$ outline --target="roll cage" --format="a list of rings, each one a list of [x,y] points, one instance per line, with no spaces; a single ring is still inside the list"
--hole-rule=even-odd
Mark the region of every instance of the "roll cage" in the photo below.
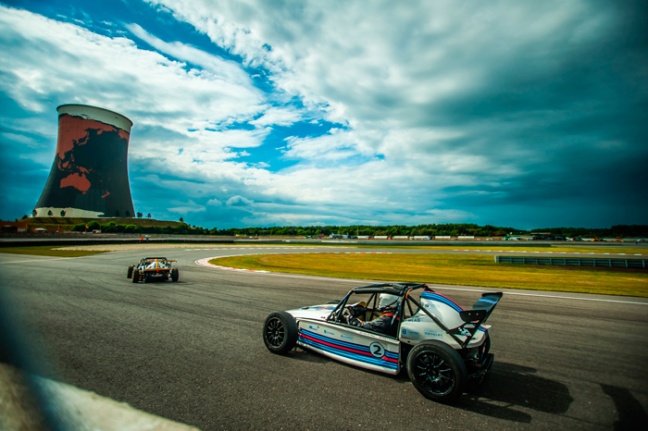
[[[441,319],[421,304],[421,293],[426,292],[435,292],[424,283],[382,283],[354,288],[345,295],[326,320],[347,324],[342,313],[348,306],[354,316],[363,313],[367,321],[380,315],[382,311],[377,307],[380,294],[384,293],[399,296],[401,300],[391,322],[392,331],[386,335],[398,337],[400,322],[421,312],[428,316],[439,327],[454,339],[462,348],[466,348],[481,325],[485,323],[502,296],[503,292],[486,293],[473,305],[472,309],[458,311],[463,324],[454,328],[447,327]],[[354,295],[370,295],[366,301],[350,302]]]
[[[140,260],[140,264],[141,263],[149,262],[153,260],[170,261],[165,257],[145,257]]]
[[[161,262],[162,263],[169,264],[169,268],[170,267],[172,262],[176,262],[176,260],[172,259],[168,259],[165,257],[146,257],[141,259],[138,265],[138,266],[143,267],[155,261]]]

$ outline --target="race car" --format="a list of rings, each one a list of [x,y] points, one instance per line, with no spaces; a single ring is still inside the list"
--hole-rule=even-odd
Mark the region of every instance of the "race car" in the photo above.
[[[127,272],[127,278],[131,278],[133,283],[136,283],[140,281],[146,282],[157,281],[167,281],[170,279],[174,282],[179,281],[179,272],[178,268],[172,268],[172,262],[177,262],[163,257],[146,257],[141,259],[137,265],[129,265]]]
[[[263,341],[270,351],[277,354],[287,354],[296,346],[313,351],[346,364],[397,376],[404,369],[416,389],[427,398],[444,403],[451,403],[459,398],[471,382],[480,384],[492,365],[494,356],[490,351],[489,325],[485,324],[503,294],[499,292],[483,294],[467,311],[450,298],[435,291],[423,283],[385,283],[354,288],[339,302],[274,312],[267,316],[263,325]]]

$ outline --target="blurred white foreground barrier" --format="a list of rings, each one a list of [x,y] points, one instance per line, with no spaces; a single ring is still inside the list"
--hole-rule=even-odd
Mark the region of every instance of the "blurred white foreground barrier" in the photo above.
[[[0,430],[45,430],[52,429],[52,419],[57,423],[55,428],[86,431],[198,431],[197,428],[159,417],[136,409],[127,404],[118,402],[72,386],[39,377],[29,376],[27,382],[22,374],[14,368],[0,363]],[[37,386],[41,397],[48,402],[50,421],[44,418],[41,410],[35,402],[31,386]]]

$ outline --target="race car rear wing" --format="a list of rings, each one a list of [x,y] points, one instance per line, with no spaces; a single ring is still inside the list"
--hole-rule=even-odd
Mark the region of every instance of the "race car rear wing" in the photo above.
[[[474,304],[472,309],[468,310],[457,310],[461,319],[464,323],[461,325],[452,329],[447,327],[439,318],[429,311],[420,303],[411,297],[407,296],[407,300],[413,302],[424,313],[449,335],[463,348],[467,347],[477,331],[480,327],[488,318],[503,295],[502,291],[493,293],[484,293],[480,299]],[[462,341],[461,337],[465,337]]]
[[[465,310],[460,312],[461,319],[465,322],[474,322],[480,324],[485,323],[488,318],[503,295],[502,291],[494,293],[484,293],[480,299],[474,304],[472,310]]]
[[[461,345],[465,348],[473,337],[482,324],[486,322],[497,304],[503,295],[502,291],[493,293],[484,293],[480,299],[474,304],[472,310],[464,310],[459,313],[460,317],[465,323],[453,331],[455,334],[468,335]]]

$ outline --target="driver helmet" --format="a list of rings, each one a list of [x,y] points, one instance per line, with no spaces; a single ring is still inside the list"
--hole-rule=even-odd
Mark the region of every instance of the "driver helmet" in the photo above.
[[[380,295],[379,302],[379,308],[382,309],[389,307],[393,308],[397,308],[400,298],[399,296],[391,294],[384,293]]]

